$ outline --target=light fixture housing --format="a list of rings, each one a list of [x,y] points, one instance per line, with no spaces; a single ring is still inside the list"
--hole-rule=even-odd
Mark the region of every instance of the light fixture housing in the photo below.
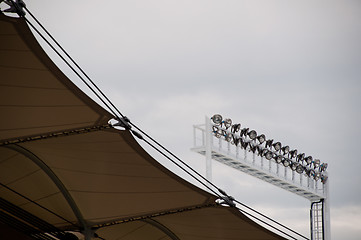
[[[296,161],[299,162],[303,162],[305,154],[303,153],[299,154],[298,154],[296,158]]]
[[[218,128],[218,130],[214,133],[217,138],[221,138],[224,134],[222,129]]]
[[[313,176],[315,181],[318,181],[321,177],[321,173],[317,172],[315,172],[314,176]]]
[[[312,169],[306,169],[305,172],[308,177],[313,177],[315,175],[315,171]]]
[[[246,137],[248,133],[249,129],[250,128],[243,128],[242,130],[241,128],[240,136],[242,136]]]
[[[267,147],[271,148],[273,143],[273,139],[270,139],[266,141],[265,146],[266,147]]]
[[[232,125],[231,130],[231,132],[235,133],[239,131],[240,131],[241,127],[241,124],[237,123],[239,124],[236,124]]]
[[[328,176],[327,175],[323,175],[322,173],[321,177],[321,181],[322,183],[326,183],[327,179],[328,181]]]
[[[261,144],[266,141],[266,138],[264,134],[262,134],[256,137],[259,143]]]
[[[291,162],[289,159],[285,158],[282,160],[282,165],[283,163],[284,167],[286,167],[290,166]]]
[[[277,151],[280,151],[282,146],[283,145],[279,142],[274,143],[272,144],[273,148]]]
[[[300,164],[299,163],[296,169],[296,172],[300,174],[302,174],[304,172],[305,168]]]
[[[283,153],[283,155],[285,155],[289,153],[289,148],[290,150],[289,146],[283,146],[281,149],[281,150]]]
[[[298,153],[297,149],[296,149],[289,151],[289,154],[291,159],[297,156],[297,151]]]
[[[315,159],[312,163],[314,168],[315,169],[320,167],[320,160],[319,159]]]
[[[297,168],[299,164],[295,162],[292,162],[290,165],[290,167],[292,171],[296,171]]]
[[[308,156],[303,159],[306,163],[307,165],[311,165],[313,160],[312,156]]]
[[[247,135],[248,135],[250,139],[255,140],[257,136],[257,132],[254,130],[250,130],[252,131],[249,131]]]
[[[223,123],[226,129],[229,129],[227,128],[231,127],[232,123],[232,120],[228,118],[224,120]]]
[[[326,163],[322,163],[320,166],[320,171],[322,172],[326,171],[326,170],[328,166],[328,164]]]
[[[222,119],[223,119],[221,115],[219,114],[214,114],[212,118],[211,118],[214,124],[219,125],[222,123]]]
[[[219,127],[217,126],[212,126],[213,133],[217,132],[219,129]]]
[[[259,149],[260,151],[259,155],[262,157],[264,157],[268,150],[264,148],[260,149],[262,148]]]
[[[266,150],[265,157],[267,160],[271,160],[273,157],[273,153],[271,151],[264,149]]]
[[[278,164],[282,162],[284,158],[284,157],[280,155],[276,155],[274,158],[276,163],[278,163]]]

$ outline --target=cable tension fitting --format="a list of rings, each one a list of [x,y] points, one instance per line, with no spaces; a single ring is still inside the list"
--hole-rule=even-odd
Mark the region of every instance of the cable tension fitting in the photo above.
[[[21,0],[14,0],[16,1],[10,0],[0,0],[0,3],[4,1],[10,8],[3,10],[3,12],[16,13],[21,17],[24,17],[26,13],[24,13],[26,12],[22,9],[26,7],[26,4]]]
[[[219,199],[219,202],[220,200],[219,204],[226,204],[231,207],[236,207],[236,204],[234,202],[235,198],[231,196],[230,196],[223,190],[219,188],[218,187],[218,191],[224,196]]]
[[[130,119],[125,116],[121,118],[119,118],[115,119],[119,122],[112,124],[113,127],[117,126],[122,127],[126,130],[128,130],[132,132],[136,137],[142,140],[143,140],[143,136],[139,133],[138,132],[131,129],[133,127],[130,124]]]

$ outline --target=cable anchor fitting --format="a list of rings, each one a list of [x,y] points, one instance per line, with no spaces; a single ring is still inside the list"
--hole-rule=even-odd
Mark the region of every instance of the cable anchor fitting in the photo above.
[[[116,126],[122,127],[126,130],[128,130],[132,132],[134,136],[135,135],[138,138],[142,140],[143,138],[143,136],[139,133],[138,132],[131,129],[133,127],[130,124],[130,120],[125,116],[121,118],[117,118],[118,123],[112,124],[113,127]]]
[[[26,8],[26,4],[21,0],[14,0],[16,1],[10,0],[5,0],[4,3],[6,3],[10,8],[4,10],[1,12],[17,13],[20,17],[24,17],[26,13],[25,12],[23,9],[24,8]],[[0,4],[2,1],[4,0],[0,0]]]
[[[116,126],[122,127],[126,129],[126,130],[130,130],[131,129],[130,120],[125,116],[121,118],[119,118],[115,119],[119,122],[112,124],[113,127]]]
[[[218,203],[222,205],[223,204],[225,204],[231,207],[236,207],[236,204],[234,202],[235,199],[231,196],[230,196],[223,190],[219,188],[218,187],[218,191],[224,196],[219,199],[218,198]]]
[[[223,205],[224,204],[228,205],[230,207],[236,207],[236,204],[234,202],[235,199],[231,196],[225,196],[220,199],[219,200],[219,204]]]

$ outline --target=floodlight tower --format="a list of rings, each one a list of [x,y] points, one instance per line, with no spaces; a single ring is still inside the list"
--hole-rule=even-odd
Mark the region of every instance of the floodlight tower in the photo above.
[[[224,119],[221,115],[216,114],[211,118],[206,117],[205,124],[198,125],[194,125],[194,146],[191,150],[206,156],[206,177],[210,182],[212,177],[212,159],[279,187],[305,198],[311,202],[310,216],[311,240],[330,240],[330,219],[329,196],[329,185],[327,169],[327,163],[321,163],[321,161],[298,151],[271,139],[267,139],[264,134],[257,134],[257,132],[248,128],[241,128],[241,124],[232,124],[232,120],[228,118]]]

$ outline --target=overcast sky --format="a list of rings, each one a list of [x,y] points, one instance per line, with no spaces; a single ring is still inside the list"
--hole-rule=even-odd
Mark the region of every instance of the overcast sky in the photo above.
[[[361,237],[361,166],[360,151],[361,127],[361,1],[292,1],[270,0],[261,1],[203,0],[168,0],[54,1],[26,0],[27,6],[109,97],[119,109],[135,123],[200,172],[205,173],[205,157],[189,151],[193,143],[193,124],[203,123],[206,115],[220,114],[303,152],[329,164],[332,238],[355,240]],[[309,237],[309,201],[217,163],[213,164],[213,178],[215,183],[237,199],[302,233]],[[78,86],[84,89],[83,85],[65,67],[59,65]],[[163,159],[155,155],[161,162],[181,176],[187,177]]]

